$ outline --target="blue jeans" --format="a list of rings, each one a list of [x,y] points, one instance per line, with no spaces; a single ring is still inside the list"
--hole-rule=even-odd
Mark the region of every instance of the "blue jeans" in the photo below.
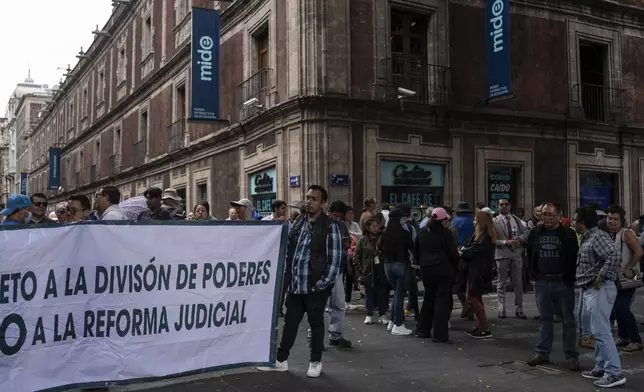
[[[591,331],[594,336],[596,341],[595,358],[596,361],[595,370],[602,371],[607,375],[616,376],[621,376],[621,361],[611,332],[610,317],[617,294],[617,289],[614,282],[610,281],[605,281],[599,290],[592,289],[584,290],[583,295],[583,301],[584,307],[589,314]]]
[[[406,289],[405,288],[405,270],[403,262],[396,262],[394,263],[385,263],[385,273],[394,290],[394,297],[391,309],[391,319],[397,327],[403,324],[405,320],[404,315],[404,301]]]
[[[640,344],[642,343],[637,322],[631,310],[635,289],[627,289],[618,291],[614,306],[618,328],[618,337],[626,340],[631,343],[636,343]]]
[[[543,358],[548,359],[552,348],[554,333],[553,327],[554,315],[557,314],[562,317],[563,335],[563,349],[567,359],[577,358],[578,355],[575,349],[576,343],[576,333],[574,309],[575,303],[575,294],[573,288],[565,286],[562,281],[544,280],[537,280],[535,287],[535,294],[540,313],[539,325],[540,337],[539,343],[536,347],[536,354]]]
[[[588,312],[585,308],[583,300],[585,290],[581,287],[578,302],[577,315],[577,319],[579,327],[580,337],[586,339],[592,337],[592,333],[590,329],[590,316]]]

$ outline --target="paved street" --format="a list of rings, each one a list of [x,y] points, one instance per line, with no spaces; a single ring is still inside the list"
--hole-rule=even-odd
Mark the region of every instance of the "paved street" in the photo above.
[[[486,297],[486,303],[494,336],[493,340],[479,341],[470,339],[463,334],[472,327],[472,322],[452,319],[451,344],[438,344],[414,337],[395,337],[388,334],[384,326],[363,324],[362,309],[349,311],[346,337],[354,342],[354,348],[347,350],[329,348],[323,358],[323,376],[318,379],[308,379],[305,375],[308,364],[308,348],[305,341],[306,325],[302,325],[299,337],[289,362],[290,373],[259,373],[250,368],[232,372],[211,374],[115,389],[121,391],[147,390],[157,392],[311,391],[380,391],[393,390],[439,392],[444,391],[506,391],[510,392],[529,391],[596,391],[591,382],[581,378],[579,374],[567,371],[561,365],[564,361],[559,336],[555,339],[555,351],[551,358],[553,364],[546,368],[530,368],[520,361],[530,359],[538,334],[538,325],[531,317],[537,314],[532,294],[526,297],[526,314],[531,318],[526,321],[512,319],[498,320],[495,315],[495,296]],[[620,390],[642,391],[644,383],[644,353],[622,354],[625,373],[629,384]],[[593,365],[593,352],[584,350],[580,359],[585,368]],[[638,321],[644,321],[641,316],[644,309],[644,293],[640,293],[636,301]],[[558,334],[561,329],[558,323]]]

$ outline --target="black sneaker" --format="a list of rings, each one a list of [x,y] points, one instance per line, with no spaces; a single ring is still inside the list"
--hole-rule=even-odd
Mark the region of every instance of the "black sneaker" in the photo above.
[[[515,314],[515,318],[525,320],[527,319],[527,316],[522,312],[524,311],[516,311]]]
[[[475,330],[477,331],[472,331],[468,336],[475,339],[490,339],[492,336],[491,330],[487,329],[486,330],[480,329]]]
[[[352,342],[343,338],[338,338],[340,339],[333,340],[329,340],[329,346],[332,346],[342,348],[351,348],[352,346]]]
[[[604,371],[602,370],[592,369],[594,370],[589,371],[585,371],[581,373],[582,377],[586,378],[587,379],[598,380],[602,379],[604,375]]]
[[[626,383],[626,378],[621,374],[617,376],[605,374],[601,379],[595,381],[593,385],[603,388],[610,388],[623,385]]]
[[[479,331],[479,328],[477,327],[475,327],[470,331],[465,332],[466,335],[471,337],[474,334]]]
[[[508,316],[506,316],[506,313],[507,312],[503,311],[498,313],[498,318],[500,319],[504,319]]]
[[[528,365],[533,367],[542,365],[547,364],[549,364],[549,359],[536,355],[536,356],[526,362]]]

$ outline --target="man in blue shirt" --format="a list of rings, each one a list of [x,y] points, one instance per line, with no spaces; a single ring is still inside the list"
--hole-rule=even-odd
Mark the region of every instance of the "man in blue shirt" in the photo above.
[[[467,240],[474,234],[474,217],[472,212],[469,207],[468,203],[464,202],[460,202],[453,211],[456,213],[457,217],[452,220],[452,226],[457,230],[459,235],[458,242],[458,246],[462,247]]]
[[[328,192],[320,185],[311,185],[306,196],[305,214],[301,215],[293,224],[289,233],[284,281],[288,288],[286,300],[286,312],[283,330],[275,367],[258,367],[259,371],[288,371],[287,359],[295,342],[300,322],[306,313],[311,330],[310,363],[306,376],[315,378],[320,376],[322,368],[321,359],[324,343],[325,328],[324,315],[325,307],[335,281],[342,268],[343,251],[341,231],[338,224],[328,217],[322,210],[328,199]]]
[[[6,218],[2,223],[2,225],[20,225],[24,224],[31,219],[31,212],[27,209],[32,206],[30,198],[25,195],[19,194],[13,194],[15,195],[10,195],[7,201],[6,208],[0,211],[0,216],[5,216]]]

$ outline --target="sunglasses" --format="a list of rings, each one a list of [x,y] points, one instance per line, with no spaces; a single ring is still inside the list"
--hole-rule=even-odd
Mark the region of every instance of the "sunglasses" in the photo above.
[[[39,207],[47,207],[48,205],[48,203],[46,202],[34,202],[33,205]]]

